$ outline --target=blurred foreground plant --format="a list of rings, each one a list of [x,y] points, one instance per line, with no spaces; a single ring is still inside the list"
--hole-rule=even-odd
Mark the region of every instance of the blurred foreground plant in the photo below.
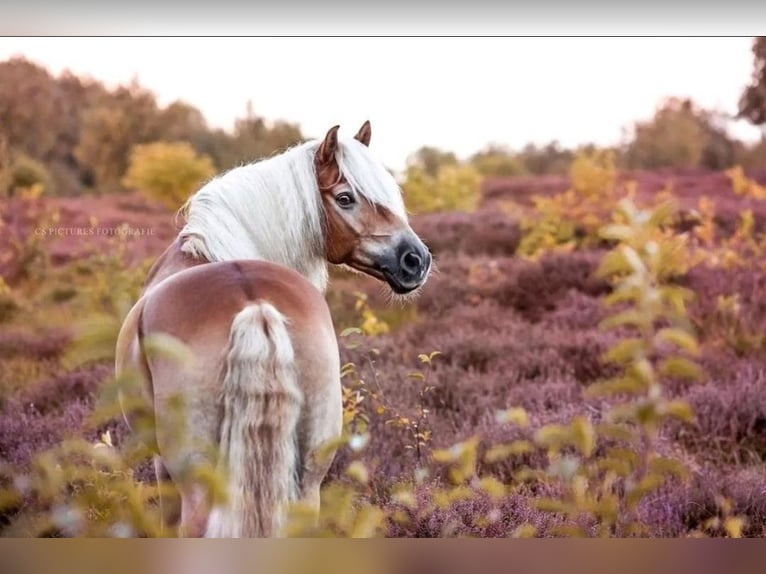
[[[672,234],[669,228],[675,208],[669,202],[652,210],[638,210],[630,199],[619,202],[615,222],[602,228],[601,236],[618,244],[602,261],[598,274],[613,279],[614,291],[604,299],[607,305],[617,307],[618,311],[603,321],[602,328],[619,330],[624,336],[605,353],[603,359],[618,366],[621,372],[617,376],[590,385],[587,395],[615,400],[597,424],[582,416],[575,417],[569,425],[549,425],[536,432],[536,442],[547,448],[550,461],[549,476],[564,489],[561,498],[540,499],[536,503],[539,509],[566,515],[570,523],[558,529],[560,533],[570,535],[628,536],[646,534],[646,525],[641,522],[640,504],[667,481],[687,477],[688,471],[683,463],[656,450],[656,440],[664,422],[672,418],[694,425],[694,414],[688,403],[666,396],[665,382],[676,379],[699,380],[703,374],[692,359],[700,351],[689,321],[686,307],[693,293],[673,283],[674,278],[685,271],[688,258],[686,237]]]
[[[10,521],[2,534],[11,536],[120,537],[176,536],[176,530],[165,521],[167,509],[177,505],[178,488],[203,487],[210,505],[225,498],[224,480],[215,467],[216,445],[191,443],[184,397],[179,395],[170,398],[160,420],[156,418],[145,388],[146,382],[138,372],[128,370],[104,384],[96,409],[86,421],[86,430],[91,431],[109,426],[116,418],[126,416],[132,431],[122,445],[114,445],[108,430],[94,444],[80,438],[67,439],[56,446],[37,455],[27,468],[0,467],[0,509]],[[165,435],[175,437],[174,443],[165,445],[162,455],[164,464],[173,474],[174,482],[140,482],[134,470],[152,459],[156,424],[166,428]],[[145,339],[144,346],[148,354],[175,362],[179,369],[191,368],[192,355],[180,341],[167,335],[153,335]],[[90,357],[76,357],[86,362]],[[204,456],[188,456],[193,452]]]

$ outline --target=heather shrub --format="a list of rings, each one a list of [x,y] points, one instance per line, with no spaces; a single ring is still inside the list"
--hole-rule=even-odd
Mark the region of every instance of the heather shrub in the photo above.
[[[589,395],[618,398],[618,402],[605,412],[599,425],[582,415],[575,416],[568,425],[547,425],[537,432],[535,441],[547,448],[550,460],[549,477],[563,489],[558,497],[541,498],[535,502],[541,510],[566,515],[569,521],[555,531],[568,535],[641,535],[648,532],[640,517],[640,503],[669,480],[687,477],[688,471],[681,462],[657,452],[655,445],[664,421],[673,418],[692,423],[695,415],[687,403],[664,397],[662,381],[667,378],[699,378],[700,368],[685,356],[698,354],[697,342],[689,329],[685,306],[690,293],[672,284],[673,277],[683,269],[685,250],[683,238],[666,234],[662,226],[668,223],[671,211],[663,206],[650,213],[638,211],[630,201],[621,201],[618,223],[604,227],[604,237],[620,243],[603,260],[598,274],[614,277],[616,288],[605,300],[607,304],[620,306],[618,311],[602,323],[605,328],[628,328],[633,332],[609,349],[603,358],[623,368],[620,375],[590,385]],[[668,346],[675,351],[670,354],[665,350]]]
[[[39,197],[39,187],[3,202],[0,206],[0,274],[8,285],[12,286],[23,280],[39,280],[46,274],[49,264],[49,242],[48,229],[59,220],[59,212]]]
[[[207,461],[191,460],[185,456],[190,446],[186,431],[186,411],[183,396],[171,397],[163,419],[155,419],[138,386],[145,384],[138,372],[126,372],[120,377],[107,382],[102,388],[96,410],[81,408],[73,421],[60,421],[49,412],[46,417],[36,417],[36,410],[16,418],[3,417],[0,421],[0,438],[5,450],[12,439],[13,425],[25,424],[54,436],[55,443],[47,449],[34,455],[23,468],[4,465],[0,470],[0,512],[5,512],[8,525],[3,533],[13,536],[75,536],[98,537],[165,536],[178,534],[164,523],[158,502],[160,495],[170,501],[176,495],[175,487],[165,483],[154,484],[138,480],[135,469],[150,459],[152,453],[149,449],[155,424],[168,425],[178,440],[162,453],[166,463],[174,468],[178,487],[193,483],[205,489],[210,504],[220,501],[225,495],[222,476],[210,461],[214,460],[211,454]],[[168,336],[154,337],[146,339],[147,350],[178,361],[182,368],[189,356],[182,343]],[[124,412],[130,418],[133,432],[119,448],[113,444],[111,432],[104,427]],[[97,440],[61,435],[61,424],[66,428],[83,427],[100,436]],[[65,413],[83,403],[73,402],[63,409]],[[14,452],[14,459],[24,459],[24,453]],[[58,425],[58,429],[40,426],[44,423]],[[81,386],[78,381],[69,381],[68,386]],[[194,445],[196,449],[211,449],[203,445]],[[124,393],[119,401],[117,391]]]
[[[8,195],[10,184],[10,172],[9,168],[10,164],[10,152],[9,152],[7,139],[4,135],[0,135],[0,197],[5,197]]]
[[[504,285],[497,293],[497,300],[501,305],[513,307],[530,321],[539,321],[545,313],[555,309],[561,296],[569,290],[576,290],[593,296],[605,293],[610,289],[607,283],[593,276],[598,264],[598,254],[582,252],[566,256],[559,253],[547,255],[538,261],[525,262],[506,278]]]
[[[518,226],[499,209],[413,216],[413,225],[436,254],[436,270],[417,301],[405,307],[390,305],[376,281],[336,273],[327,296],[340,337],[343,369],[344,434],[322,492],[322,513],[317,524],[301,504],[291,509],[288,536],[566,536],[570,535],[757,536],[763,533],[762,425],[764,276],[748,238],[760,239],[758,200],[738,198],[727,187],[724,205],[734,214],[730,231],[715,219],[722,214],[715,181],[709,212],[679,237],[678,218],[668,211],[615,214],[606,235],[595,234],[592,246],[576,243],[571,252],[541,253],[534,261],[514,257]],[[0,470],[0,528],[4,535],[169,536],[156,510],[158,492],[148,454],[126,427],[114,399],[118,381],[109,381],[114,341],[122,314],[140,289],[146,268],[127,266],[129,246],[118,239],[96,256],[47,267],[45,284],[30,291],[24,279],[12,285],[25,301],[0,336],[0,457],[13,466]],[[736,265],[712,267],[688,254],[699,244],[708,250],[728,244],[741,260]],[[189,478],[206,484],[213,496],[223,496],[212,468],[189,468]],[[693,174],[673,188],[686,207],[699,205]],[[657,175],[648,194],[635,196],[650,205],[667,180]],[[178,412],[168,424],[183,424],[183,402],[178,400]],[[711,384],[697,386],[686,376],[696,372]],[[593,188],[606,180],[593,168]],[[711,224],[714,231],[708,243],[703,232]],[[67,328],[49,332],[51,323]]]
[[[738,355],[749,355],[764,350],[764,331],[766,327],[766,278],[761,270],[754,269],[751,265],[722,270],[707,264],[700,264],[691,269],[684,278],[685,285],[699,294],[690,309],[692,319],[702,338],[712,349],[720,348],[732,351]]]
[[[16,296],[0,275],[0,324],[9,321],[16,313],[19,310],[20,306]]]
[[[685,395],[697,416],[697,425],[690,429],[673,429],[675,436],[700,459],[713,464],[723,461],[735,465],[760,465],[766,458],[766,450],[762,439],[766,426],[766,394],[763,389],[766,376],[766,367],[762,360],[756,361],[737,360],[721,373],[713,372],[710,376],[710,384],[692,388]],[[718,361],[725,360],[730,357],[719,357]]]
[[[459,252],[494,256],[513,255],[518,247],[521,237],[521,233],[518,221],[501,211],[482,209],[472,213],[454,212],[427,214],[414,217],[412,222],[413,228],[421,237],[432,252],[437,256],[442,253],[453,254]]]
[[[211,158],[206,155],[199,155],[190,144],[183,142],[156,142],[136,146],[132,149],[129,166],[121,182],[125,187],[137,189],[147,194],[152,199],[157,200],[171,208],[179,208],[199,186],[214,175],[215,171]]]

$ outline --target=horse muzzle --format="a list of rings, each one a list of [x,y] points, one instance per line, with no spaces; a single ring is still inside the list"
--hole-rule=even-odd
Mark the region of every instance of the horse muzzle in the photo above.
[[[407,294],[422,286],[426,281],[431,268],[432,257],[428,249],[420,240],[403,239],[396,247],[385,253],[377,262],[384,279],[396,294]]]

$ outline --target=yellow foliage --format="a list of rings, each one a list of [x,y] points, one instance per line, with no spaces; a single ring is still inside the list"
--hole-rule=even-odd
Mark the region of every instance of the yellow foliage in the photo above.
[[[598,241],[598,230],[610,210],[614,207],[616,192],[617,173],[612,152],[601,150],[582,152],[577,155],[570,168],[570,190],[551,196],[536,196],[532,198],[536,212],[535,216],[522,220],[523,235],[518,251],[522,256],[533,259],[548,251],[570,251],[579,246],[592,244]]]
[[[370,306],[367,301],[367,295],[361,292],[356,292],[357,299],[355,303],[355,310],[360,313],[362,318],[361,329],[366,335],[380,335],[389,333],[390,329],[389,325],[383,320],[378,317],[375,312]]]
[[[206,155],[198,155],[189,143],[183,142],[156,142],[148,144],[135,146],[132,151],[129,167],[122,181],[126,187],[139,189],[153,199],[158,200],[172,208],[178,208],[201,184],[214,175],[215,171],[211,158]]]
[[[435,177],[430,175],[422,168],[417,166],[410,166],[407,171],[406,178],[403,184],[404,197],[408,210],[414,213],[423,213],[441,211],[472,211],[477,207],[480,197],[481,174],[472,166],[448,165],[441,165]]]
[[[735,232],[730,237],[716,238],[715,205],[707,196],[702,196],[698,201],[696,212],[697,226],[692,230],[693,248],[690,261],[692,265],[703,263],[711,267],[727,269],[764,265],[762,256],[766,251],[766,235],[755,233],[755,220],[752,210],[747,209],[742,212]],[[735,182],[738,176],[734,175],[733,182],[735,192],[754,198],[761,192],[743,183],[744,187]],[[765,194],[766,188],[760,188]],[[734,174],[738,173],[735,168]]]
[[[611,196],[616,184],[617,174],[613,152],[609,150],[595,150],[589,153],[584,151],[575,157],[570,168],[570,179],[572,189],[583,198],[594,197],[602,198]]]
[[[755,181],[745,176],[743,168],[738,165],[727,170],[726,174],[731,182],[734,194],[758,200],[766,199],[766,187],[762,186]]]

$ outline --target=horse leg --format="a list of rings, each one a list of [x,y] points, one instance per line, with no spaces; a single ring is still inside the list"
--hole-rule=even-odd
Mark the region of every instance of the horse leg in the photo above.
[[[314,380],[317,373],[328,373],[317,387],[321,390],[314,399],[305,401],[298,429],[298,436],[301,460],[300,487],[301,500],[310,507],[316,519],[319,513],[320,499],[320,486],[330,467],[335,455],[335,448],[327,448],[327,444],[340,436],[342,431],[342,401],[340,379],[336,374],[337,367],[312,371]]]
[[[173,496],[167,508],[163,499],[163,514],[173,525],[178,524],[178,535],[184,537],[204,537],[210,510],[210,493],[207,487],[198,480],[196,475],[199,468],[214,469],[216,465],[215,451],[217,432],[218,406],[215,393],[205,387],[214,379],[219,369],[204,366],[193,372],[176,368],[162,368],[157,365],[151,365],[154,382],[160,382],[163,388],[174,389],[174,394],[155,396],[156,430],[158,450],[162,458],[157,472],[169,477],[178,496]],[[185,385],[187,389],[184,393],[184,412],[177,412],[177,407],[171,406],[170,401]],[[182,428],[177,428],[168,422],[180,423]]]

